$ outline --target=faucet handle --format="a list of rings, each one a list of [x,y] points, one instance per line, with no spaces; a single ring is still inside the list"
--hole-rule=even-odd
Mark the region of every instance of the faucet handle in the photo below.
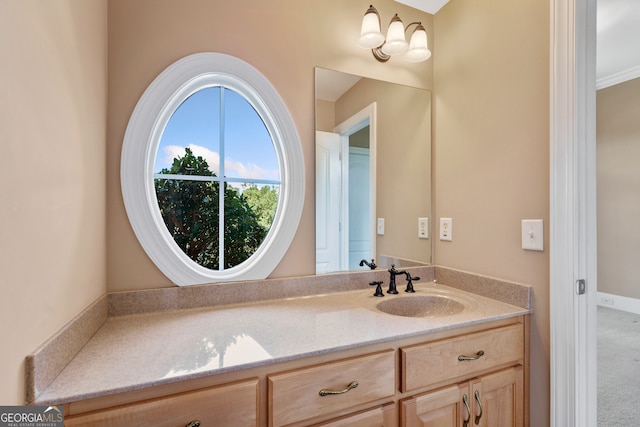
[[[384,297],[384,294],[381,286],[383,282],[381,281],[374,281],[369,283],[370,286],[376,286],[376,289],[374,295],[376,297]]]
[[[411,273],[407,271],[406,270],[405,274],[407,282],[407,286],[405,290],[405,292],[411,293],[415,292],[412,281],[415,280],[420,280],[420,277],[411,277]]]

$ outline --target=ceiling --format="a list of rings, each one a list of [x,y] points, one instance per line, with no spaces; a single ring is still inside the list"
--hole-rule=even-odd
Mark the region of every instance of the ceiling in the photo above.
[[[404,4],[415,8],[431,14],[434,14],[440,10],[449,0],[395,0],[396,2]]]
[[[359,76],[353,75],[336,71],[320,68],[316,68],[316,98],[321,100],[334,102],[362,78]]]
[[[596,74],[597,88],[599,89],[640,77],[640,0],[597,0],[597,43]],[[436,13],[450,0],[395,0],[399,2],[431,14]]]
[[[597,46],[596,75],[597,85],[599,89],[629,80],[640,77],[640,0],[597,0],[598,7],[597,18]]]

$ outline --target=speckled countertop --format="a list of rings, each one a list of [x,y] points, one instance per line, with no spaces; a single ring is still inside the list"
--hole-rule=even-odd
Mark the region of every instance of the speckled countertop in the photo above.
[[[40,404],[69,402],[171,382],[315,355],[511,317],[530,313],[529,309],[432,282],[415,283],[416,294],[405,294],[399,285],[400,294],[377,298],[373,296],[373,288],[341,292],[238,304],[126,315],[108,318],[91,338],[42,392],[37,395],[36,402]],[[442,316],[406,317],[383,313],[375,305],[395,299],[415,298],[422,295],[439,295],[458,302],[464,310]]]

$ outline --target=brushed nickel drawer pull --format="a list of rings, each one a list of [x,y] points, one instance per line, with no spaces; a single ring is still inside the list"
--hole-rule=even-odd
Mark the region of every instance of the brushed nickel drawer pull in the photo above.
[[[352,381],[345,389],[341,390],[335,390],[321,389],[319,393],[320,396],[334,395],[347,393],[349,391],[357,387],[358,387],[359,383],[356,381]]]
[[[467,414],[465,421],[464,419],[463,427],[468,427],[469,422],[471,417],[471,411],[469,406],[468,397],[465,393],[463,396],[463,402],[466,408]]]
[[[479,390],[475,390],[475,398],[479,406],[480,412],[475,418],[475,425],[479,425],[480,420],[483,414],[483,409],[482,404],[480,398],[480,394]]]
[[[468,356],[462,355],[458,356],[458,361],[468,361],[477,360],[485,354],[484,351],[480,350],[473,356]]]
[[[200,423],[201,424],[199,420],[194,420],[186,425],[185,427],[200,427]]]

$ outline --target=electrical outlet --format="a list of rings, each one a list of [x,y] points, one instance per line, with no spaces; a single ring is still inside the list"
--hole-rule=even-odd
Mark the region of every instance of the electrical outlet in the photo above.
[[[452,241],[452,218],[440,218],[440,240],[445,241]]]
[[[428,218],[418,218],[418,237],[422,239],[428,239],[429,235],[428,230]]]
[[[614,301],[613,298],[607,297],[601,297],[600,300],[601,303],[604,304],[613,306],[614,305]]]

